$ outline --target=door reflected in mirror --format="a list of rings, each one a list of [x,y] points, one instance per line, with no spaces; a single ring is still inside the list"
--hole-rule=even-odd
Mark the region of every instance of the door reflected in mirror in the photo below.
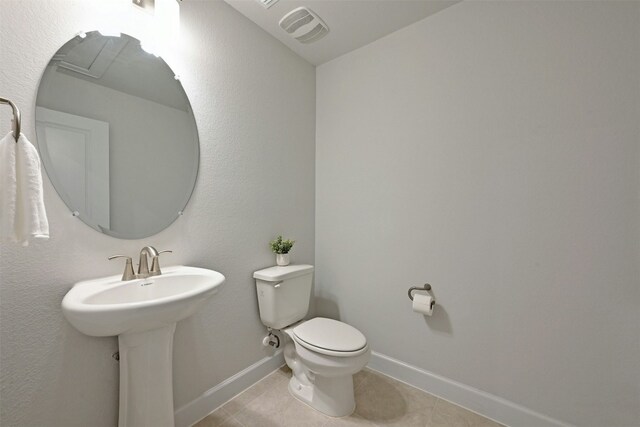
[[[199,162],[199,144],[197,128],[189,101],[180,82],[164,60],[144,51],[137,39],[123,34],[120,38],[103,36],[97,32],[89,32],[84,38],[76,37],[60,48],[46,67],[39,86],[36,104],[36,120],[37,142],[45,169],[57,192],[72,212],[88,225],[101,232],[118,238],[135,239],[147,237],[157,233],[171,224],[187,204],[195,184]]]

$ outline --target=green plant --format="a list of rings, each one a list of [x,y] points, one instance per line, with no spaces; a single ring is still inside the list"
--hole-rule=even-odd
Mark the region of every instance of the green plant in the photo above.
[[[287,239],[288,240],[284,240],[280,234],[277,238],[270,242],[271,248],[274,253],[279,254],[287,254],[291,249],[295,242],[295,241]]]

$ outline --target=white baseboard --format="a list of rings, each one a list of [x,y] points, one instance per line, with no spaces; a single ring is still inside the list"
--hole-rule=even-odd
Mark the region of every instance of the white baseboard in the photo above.
[[[281,350],[270,357],[265,357],[242,371],[225,380],[221,383],[210,389],[194,400],[175,410],[175,427],[186,427],[191,426],[232,398],[284,364],[284,357]]]
[[[470,410],[507,426],[514,427],[570,427],[570,425],[554,419],[507,400],[480,390],[416,367],[373,351],[368,367],[374,370],[406,383],[410,385]]]
[[[411,365],[376,352],[372,352],[369,368],[401,381],[510,427],[572,427],[571,425],[554,419],[502,398]],[[175,427],[191,426],[235,396],[284,364],[284,354],[280,351],[273,356],[264,358],[207,391],[194,400],[175,410]]]

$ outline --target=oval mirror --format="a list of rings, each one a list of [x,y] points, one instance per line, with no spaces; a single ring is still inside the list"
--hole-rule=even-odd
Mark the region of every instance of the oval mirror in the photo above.
[[[46,171],[57,192],[72,212],[88,225],[101,232],[118,238],[133,239],[148,237],[166,228],[178,217],[188,202],[195,184],[199,162],[199,143],[196,125],[189,101],[180,82],[164,60],[144,51],[137,39],[123,34],[120,38],[104,36],[97,32],[90,32],[83,37],[77,36],[60,48],[46,67],[38,89],[35,116],[38,148]]]

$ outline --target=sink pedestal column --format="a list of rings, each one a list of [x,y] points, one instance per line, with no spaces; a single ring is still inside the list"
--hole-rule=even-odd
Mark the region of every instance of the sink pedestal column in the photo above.
[[[173,393],[172,382],[172,363],[173,339],[176,323],[167,326],[149,331],[133,333],[125,333],[118,336],[119,342],[120,368],[119,422],[119,427],[174,427]]]

